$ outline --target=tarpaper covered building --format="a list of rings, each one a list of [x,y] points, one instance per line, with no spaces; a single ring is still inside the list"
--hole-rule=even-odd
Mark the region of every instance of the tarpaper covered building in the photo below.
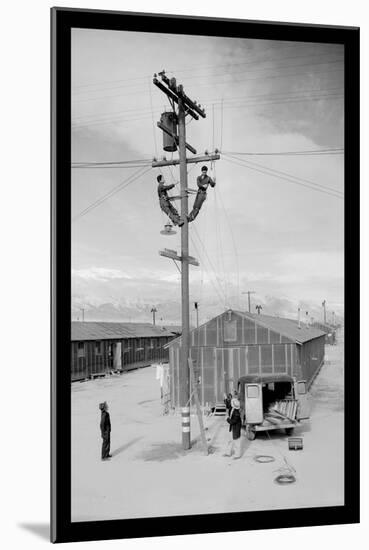
[[[324,362],[325,332],[290,319],[229,310],[190,332],[190,354],[195,368],[196,376],[200,379],[199,394],[201,404],[210,406],[223,401],[225,394],[237,388],[239,377],[249,374],[268,373],[284,373],[306,381],[308,387]],[[169,352],[171,401],[173,407],[180,407],[179,375],[181,338],[179,337],[167,344]]]
[[[71,322],[71,380],[78,380],[107,373],[111,371],[122,371],[149,365],[154,362],[168,361],[168,350],[164,347],[175,335],[170,331],[150,324],[107,322]]]
[[[312,326],[324,332],[325,334],[325,340],[327,344],[334,345],[336,344],[336,327],[330,324],[321,322],[314,322]]]

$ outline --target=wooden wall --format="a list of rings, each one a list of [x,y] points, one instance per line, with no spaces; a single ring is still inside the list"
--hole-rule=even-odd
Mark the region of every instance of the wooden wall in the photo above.
[[[324,335],[300,346],[293,341],[270,329],[258,326],[254,319],[247,319],[233,312],[229,320],[227,312],[191,332],[190,337],[190,356],[193,361],[197,375],[200,380],[200,401],[203,406],[210,405],[223,401],[225,394],[237,388],[238,379],[242,376],[248,374],[262,374],[278,373],[291,375],[309,382],[324,359]],[[180,351],[181,339],[177,338],[169,347],[169,357],[171,384],[171,399],[173,407],[179,407],[179,385]]]
[[[93,375],[97,375],[106,373],[114,369],[114,359],[115,347],[117,343],[121,343],[121,370],[128,370],[142,366],[148,365],[153,362],[161,361],[165,362],[168,361],[168,350],[163,347],[171,338],[166,336],[161,337],[143,338],[134,338],[111,340],[90,341],[80,342],[71,341],[71,377],[72,381],[87,378]]]
[[[190,348],[190,355],[194,364],[196,375],[200,380],[199,390],[201,404],[204,406],[222,402],[225,394],[237,388],[238,379],[246,374],[271,373],[285,373],[293,376],[296,369],[296,344],[279,344],[263,344],[228,347],[203,346]],[[176,407],[180,405],[179,398],[180,347],[174,345],[169,348],[169,358],[171,382],[171,396],[172,406]]]

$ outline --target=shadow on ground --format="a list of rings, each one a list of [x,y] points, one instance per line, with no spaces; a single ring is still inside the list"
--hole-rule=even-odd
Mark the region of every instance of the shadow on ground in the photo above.
[[[18,524],[20,528],[29,531],[43,539],[49,541],[50,539],[50,533],[49,524],[29,524],[26,523],[22,524]]]
[[[135,443],[140,440],[142,439],[142,437],[139,437],[135,438],[114,450],[112,453],[113,458],[114,457],[123,452],[130,447]]]
[[[152,461],[161,462],[171,460],[175,460],[181,457],[186,456],[186,451],[182,450],[182,445],[178,443],[163,443],[159,444],[156,444],[136,457],[145,461]],[[192,447],[196,446],[196,441],[192,441]]]

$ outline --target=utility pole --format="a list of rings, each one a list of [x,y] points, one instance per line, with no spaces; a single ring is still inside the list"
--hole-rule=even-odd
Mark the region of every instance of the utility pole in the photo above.
[[[252,291],[248,291],[246,292],[242,292],[242,294],[247,294],[248,296],[248,311],[251,312],[251,305],[250,296],[251,294],[255,294],[257,292]]]
[[[178,101],[178,127],[179,143],[180,177],[181,211],[181,216],[185,221],[181,233],[181,255],[182,259],[181,280],[182,308],[182,336],[181,359],[181,369],[180,373],[181,385],[180,392],[182,396],[181,404],[182,408],[182,444],[184,449],[187,450],[191,448],[190,424],[190,380],[188,363],[189,351],[189,265],[188,261],[189,251],[189,235],[187,218],[188,212],[187,177],[186,148],[185,103],[180,95]]]
[[[154,327],[156,323],[155,322],[155,314],[157,311],[156,307],[154,305],[151,310],[151,312],[153,315],[153,325]]]
[[[84,323],[84,316],[85,308],[81,308],[82,314],[82,320]]]
[[[178,85],[175,78],[168,79],[164,71],[159,73],[162,82],[154,75],[153,82],[159,89],[167,95],[174,114],[171,118],[171,128],[161,122],[157,123],[158,127],[168,136],[172,139],[173,150],[179,149],[179,159],[158,161],[154,159],[152,167],[180,165],[180,191],[181,217],[184,223],[181,229],[181,252],[180,257],[175,251],[166,249],[158,253],[181,263],[181,289],[182,311],[182,329],[179,378],[180,402],[182,418],[182,441],[183,449],[187,450],[191,448],[190,425],[190,376],[188,360],[189,356],[189,264],[198,265],[197,260],[189,255],[189,232],[187,216],[188,210],[187,163],[208,162],[220,159],[220,154],[205,155],[201,157],[186,158],[186,149],[196,155],[196,150],[186,142],[186,128],[185,117],[190,116],[196,120],[206,117],[205,112],[200,105],[186,96],[182,85]],[[177,113],[175,108],[177,104]]]
[[[198,308],[198,304],[199,304],[198,302],[194,302],[194,307],[196,311],[196,325],[197,329],[199,327],[199,323]]]
[[[324,311],[324,324],[326,324],[326,301],[325,299],[322,303],[322,304]]]

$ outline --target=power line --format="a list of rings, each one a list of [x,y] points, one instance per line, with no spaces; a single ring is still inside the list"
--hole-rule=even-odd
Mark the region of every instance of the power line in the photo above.
[[[108,81],[103,81],[87,84],[72,86],[75,90],[83,88],[101,86],[107,84],[113,84],[119,82],[142,81],[153,76],[149,75],[137,77],[126,77],[122,79],[116,79]],[[276,57],[271,59],[255,59],[252,61],[236,63],[236,64],[219,65],[217,64],[197,66],[195,68],[198,70],[202,70],[205,68],[219,68],[233,66],[247,65],[251,63],[258,63],[269,62],[281,59]],[[166,73],[175,72],[189,72],[194,73],[194,67],[189,68],[175,69],[169,68]],[[337,55],[337,53],[327,51],[314,54],[313,52],[301,57],[307,57],[319,55]],[[285,49],[289,49],[293,48],[296,49],[296,45],[288,45],[277,50],[279,53]],[[274,53],[277,48],[270,48],[261,53],[265,54],[270,51]],[[192,77],[186,77],[186,80]],[[294,57],[299,57],[299,55]]]
[[[204,98],[203,101],[205,107],[212,105],[235,102],[238,104],[243,100],[249,100],[262,98],[266,99],[283,97],[281,98],[298,97],[303,93],[303,97],[309,98],[315,96],[312,94],[321,94],[327,92],[341,92],[345,89],[342,87],[335,87],[333,88],[310,88],[298,90],[293,90],[289,92],[283,91],[285,92],[274,93],[246,95],[229,97],[224,99],[223,95],[221,98]],[[141,113],[148,112],[152,113],[153,109],[152,107],[144,109],[140,108],[129,109],[116,111],[112,111],[107,113],[96,113],[85,115],[76,116],[73,118],[73,122],[77,123],[86,119],[87,123],[89,118],[93,121],[105,120],[104,118],[116,117],[117,115]],[[158,111],[162,107],[158,105],[155,107]]]
[[[233,160],[235,158],[228,155],[222,154],[227,161],[235,164],[263,174],[273,176],[304,187],[330,195],[334,197],[343,199],[343,194],[337,191],[333,190],[333,192],[330,191],[331,188],[327,188],[319,184],[317,184],[308,180],[303,180],[294,176],[256,164],[249,161],[245,161],[242,159]],[[256,166],[250,166],[250,164],[254,164]],[[304,182],[310,182],[308,183],[302,183]],[[258,166],[259,168],[254,167]]]
[[[311,75],[306,73],[306,69],[302,72],[293,73],[289,74],[267,75],[260,76],[253,78],[239,79],[235,80],[234,74],[230,74],[231,80],[229,81],[225,80],[221,81],[217,81],[216,85],[223,84],[240,84],[248,81],[265,80],[277,78],[288,78],[294,76],[299,76],[303,75],[307,77]],[[102,96],[75,100],[74,103],[80,103],[88,101],[95,101],[110,98],[120,97],[123,98],[132,95],[136,96],[141,95],[146,95],[146,92],[138,90],[123,94],[106,95]],[[335,63],[339,63],[339,61],[331,62],[311,64],[300,64],[281,68],[289,68],[309,66]],[[319,74],[323,72],[325,74],[343,70],[340,68],[335,68],[332,70],[323,69],[314,71],[314,74]],[[214,83],[210,84],[198,84],[196,88],[210,87],[214,87]],[[121,87],[112,88],[112,92],[114,89],[118,89]],[[209,75],[215,77],[220,75]],[[227,77],[229,75],[222,75]],[[267,70],[273,70],[271,68]],[[249,73],[250,71],[244,71]]]
[[[137,167],[151,166],[151,163],[148,163],[144,164],[139,164],[119,165],[101,165],[96,166],[92,165],[88,165],[72,166],[73,169],[121,169],[139,168]]]
[[[219,190],[215,192],[215,196],[219,196],[220,202],[223,209],[224,215],[225,218],[228,225],[231,236],[232,241],[235,255],[237,272],[237,298],[239,298],[240,285],[239,276],[239,263],[238,252],[234,235],[227,211],[226,210],[220,191]]]
[[[277,173],[279,175],[287,176],[308,184],[311,185],[322,188],[324,190],[333,192],[343,196],[343,193],[331,187],[325,186],[324,185],[313,182],[310,180],[291,175],[291,174],[275,169],[250,161],[245,161],[241,158],[242,161],[257,167]],[[235,158],[237,157],[232,157]]]
[[[122,165],[136,163],[142,163],[146,164],[152,161],[145,159],[135,159],[133,160],[108,161],[101,162],[89,161],[72,162],[72,167],[87,166],[99,166],[114,165],[118,164]]]
[[[141,167],[139,170],[130,176],[125,180],[98,199],[91,204],[83,210],[72,219],[72,222],[74,222],[81,218],[94,209],[100,205],[112,196],[125,188],[134,181],[145,174],[152,169],[150,167],[145,170]]]
[[[305,155],[326,154],[341,154],[345,151],[343,147],[327,147],[329,148],[315,149],[310,149],[294,151],[254,152],[238,152],[222,151],[225,155],[234,156],[254,156],[252,155],[263,156]],[[105,168],[110,166],[116,168],[126,167],[131,168],[133,163],[143,167],[150,164],[151,166],[151,160],[147,159],[136,159],[132,160],[123,160],[99,162],[91,161],[77,161],[72,163],[72,168],[87,167],[100,167]],[[197,166],[194,164],[189,168],[189,173]],[[145,155],[146,157],[150,157],[150,155]]]
[[[288,60],[294,59],[317,58],[322,59],[323,55],[333,56],[331,55],[337,56],[337,53],[312,53],[304,55],[297,55],[286,57],[282,59],[277,57],[261,60],[256,60],[232,64],[220,65],[211,65],[207,67],[216,69],[254,65],[258,65],[258,68],[251,71],[247,70],[247,72],[250,72],[266,70],[273,70],[281,68],[287,68],[297,66],[289,64],[280,66],[278,65],[271,67],[260,67],[260,63],[267,63],[284,62]],[[96,90],[77,91],[73,94],[93,93],[96,92],[107,91],[129,87],[141,86],[141,82],[134,84],[130,84],[130,81],[135,80],[142,80],[153,77],[150,75],[146,76],[133,78],[113,80],[109,83],[114,83],[123,82],[120,85],[108,87],[103,87]],[[220,73],[208,73],[186,77],[186,81],[195,80],[216,76],[223,75],[224,72]],[[310,65],[326,63],[342,62],[344,58],[340,58],[317,63],[311,62],[304,65]],[[105,84],[101,83],[89,86],[102,86]],[[82,86],[73,88],[76,90],[81,88]],[[232,74],[241,74],[239,72]],[[89,85],[85,85],[82,87],[86,87]],[[175,72],[179,72],[177,69]],[[169,72],[174,72],[170,70]]]
[[[225,289],[224,291],[218,277],[216,273],[216,271],[212,262],[209,256],[205,246],[203,243],[201,238],[197,230],[195,225],[193,225],[193,229],[196,236],[203,249],[205,255],[207,259],[209,265],[212,271],[221,291],[224,296],[225,300],[225,302],[227,301]]]
[[[197,237],[203,249],[206,256],[207,262],[210,268],[208,272],[209,274],[209,280],[218,296],[219,299],[222,304],[226,304],[226,296],[224,291],[217,276],[214,268],[206,252],[206,249],[200,238],[197,233]],[[191,234],[190,236],[191,242],[195,249],[195,251],[200,260],[201,264],[205,264],[205,256],[202,255],[193,238]]]
[[[238,105],[225,105],[223,109],[235,109],[239,110],[245,108],[256,107],[260,105],[266,106],[271,105],[278,104],[291,103],[289,104],[307,101],[312,101],[334,99],[338,99],[344,96],[342,94],[323,94],[319,96],[294,97],[286,96],[274,101],[270,101],[266,98],[262,101],[245,100],[245,102],[239,102]],[[127,118],[121,117],[116,117],[109,119],[99,119],[82,124],[73,124],[72,129],[92,126],[97,125],[111,124],[115,122],[129,122],[146,120],[152,117],[148,114],[140,117]]]
[[[323,155],[341,154],[345,153],[343,148],[327,148],[325,149],[310,150],[290,151],[262,152],[235,152],[221,151],[225,154],[234,155],[255,156],[301,156],[318,155],[325,154]]]

